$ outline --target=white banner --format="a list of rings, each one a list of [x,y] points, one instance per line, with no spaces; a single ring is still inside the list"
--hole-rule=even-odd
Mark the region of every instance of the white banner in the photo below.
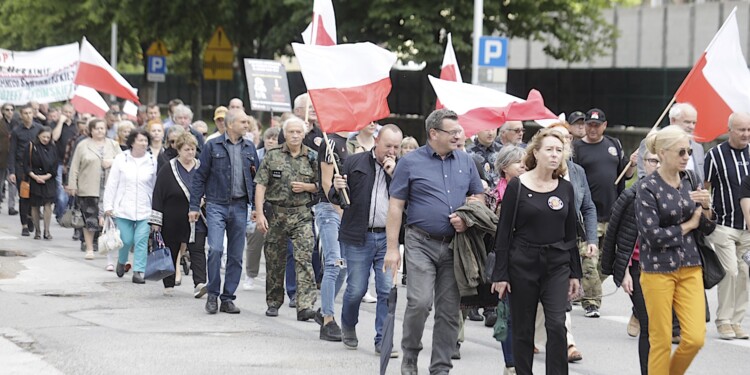
[[[0,49],[0,103],[11,103],[17,105],[25,104],[31,101],[37,101],[41,103],[48,103],[68,100],[73,92],[73,82],[78,67],[79,57],[79,43],[70,44],[43,48],[35,51],[13,51]]]

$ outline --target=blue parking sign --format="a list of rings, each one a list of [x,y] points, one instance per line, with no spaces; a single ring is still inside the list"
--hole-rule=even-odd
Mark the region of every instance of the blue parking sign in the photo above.
[[[147,74],[166,74],[166,57],[162,56],[148,56],[148,67]]]
[[[508,39],[505,37],[481,36],[479,42],[479,57],[478,66],[485,67],[506,68],[508,65],[507,53],[508,49]]]

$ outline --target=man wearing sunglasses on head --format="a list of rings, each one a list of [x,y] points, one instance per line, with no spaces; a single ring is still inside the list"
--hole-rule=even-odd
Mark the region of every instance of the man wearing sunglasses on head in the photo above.
[[[615,181],[628,164],[628,159],[618,139],[604,135],[607,124],[606,115],[602,110],[595,108],[589,110],[585,116],[585,137],[573,142],[573,161],[584,168],[597,214],[597,225],[598,249],[603,248],[603,242],[613,205],[618,196],[625,189],[625,181],[631,178],[635,172],[635,166],[631,165],[625,173],[625,177],[615,186]],[[596,318],[600,316],[599,310],[601,306],[602,282],[607,276],[601,277],[599,258],[598,254],[583,254],[582,264],[583,270],[582,286],[585,294],[580,302],[585,311],[585,317]]]
[[[697,123],[697,111],[690,103],[676,103],[669,109],[669,117],[670,125],[678,125],[687,133],[692,136]],[[691,158],[689,159],[687,169],[694,171],[699,181],[704,181],[704,162],[705,154],[703,145],[690,138]],[[638,176],[640,179],[646,175],[644,165],[643,156],[646,150],[645,139],[640,144],[638,152],[637,168]]]

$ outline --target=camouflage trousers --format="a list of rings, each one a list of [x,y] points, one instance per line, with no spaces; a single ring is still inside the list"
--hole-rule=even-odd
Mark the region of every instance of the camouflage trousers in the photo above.
[[[284,283],[288,238],[292,242],[295,265],[297,288],[296,296],[297,312],[308,308],[312,310],[316,296],[316,287],[312,262],[312,255],[314,244],[314,237],[312,231],[312,215],[308,208],[299,212],[291,213],[275,212],[273,219],[269,219],[269,230],[265,237],[264,248],[266,263],[266,300],[269,307],[280,307],[284,301]]]
[[[607,275],[602,274],[599,254],[593,257],[584,257],[587,249],[587,244],[585,241],[580,243],[579,247],[579,251],[582,257],[582,265],[583,277],[581,281],[582,287],[584,294],[580,301],[583,308],[593,306],[597,308],[601,308],[602,292],[602,282],[606,279]],[[597,233],[599,241],[599,252],[601,252],[608,223],[605,222],[597,224]]]

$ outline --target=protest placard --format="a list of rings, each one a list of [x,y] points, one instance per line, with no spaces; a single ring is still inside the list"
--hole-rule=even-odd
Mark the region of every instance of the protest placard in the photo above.
[[[244,59],[245,68],[249,94],[252,110],[278,112],[291,112],[291,102],[286,72],[284,66],[280,62],[271,60],[248,59]]]
[[[9,103],[20,105],[33,101],[47,103],[67,100],[71,97],[73,90],[73,83],[79,63],[79,43],[70,44],[43,48],[35,51],[13,51],[0,49],[0,103]]]

